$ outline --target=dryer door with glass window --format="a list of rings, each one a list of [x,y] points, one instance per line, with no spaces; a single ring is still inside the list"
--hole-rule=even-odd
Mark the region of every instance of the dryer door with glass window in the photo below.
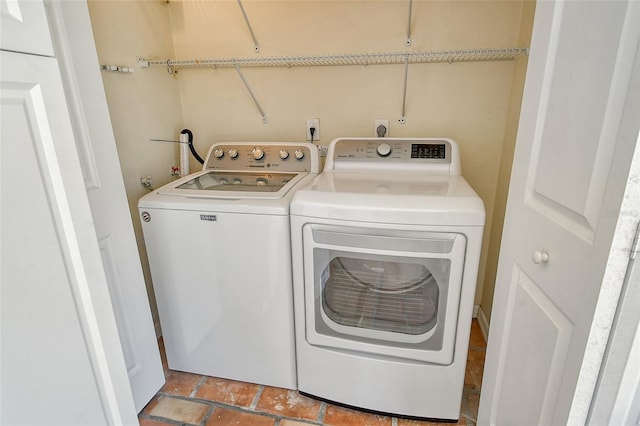
[[[380,355],[444,364],[452,363],[466,241],[462,234],[374,229],[308,224],[303,229],[305,285],[305,304],[306,338],[310,344],[339,350],[351,350]]]

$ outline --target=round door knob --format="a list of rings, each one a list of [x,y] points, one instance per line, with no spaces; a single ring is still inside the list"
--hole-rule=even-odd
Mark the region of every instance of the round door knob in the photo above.
[[[224,155],[224,150],[220,148],[216,148],[214,151],[214,156],[217,158],[222,158]]]
[[[285,159],[289,157],[289,155],[288,151],[284,150],[280,150],[279,153],[280,158],[284,160]]]
[[[532,254],[532,261],[536,264],[540,264],[547,263],[549,260],[549,255],[547,252],[543,251],[534,251]]]
[[[301,150],[295,150],[294,155],[297,160],[300,160],[304,158],[304,152]]]
[[[238,151],[235,149],[229,149],[228,154],[230,158],[237,158],[238,156]]]
[[[259,147],[255,147],[254,149],[253,147],[252,153],[253,157],[257,160],[261,159],[264,157],[264,153],[263,149]]]
[[[386,143],[382,143],[378,145],[376,149],[378,154],[383,157],[386,157],[390,155],[392,151],[392,148],[390,144]]]

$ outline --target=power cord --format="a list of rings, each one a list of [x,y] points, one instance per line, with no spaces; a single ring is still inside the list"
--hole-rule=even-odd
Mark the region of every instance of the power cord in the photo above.
[[[309,131],[311,138],[311,143],[313,143],[314,139],[315,127],[311,127],[310,126]]]

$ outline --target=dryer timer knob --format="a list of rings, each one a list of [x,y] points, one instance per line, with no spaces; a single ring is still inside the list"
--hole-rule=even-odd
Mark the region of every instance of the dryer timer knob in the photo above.
[[[279,151],[279,155],[282,160],[287,159],[289,156],[289,152],[283,149]]]
[[[386,143],[382,143],[377,146],[376,150],[379,156],[386,157],[390,155],[392,151],[392,148],[390,144]]]
[[[297,160],[301,160],[303,159],[305,154],[304,153],[302,150],[295,150],[294,155]]]
[[[263,149],[259,147],[255,147],[252,151],[252,157],[253,155],[254,159],[259,160],[263,158],[264,157],[264,153]]]
[[[237,158],[238,156],[238,152],[237,150],[232,148],[233,149],[229,149],[228,154],[230,158]]]
[[[216,148],[213,153],[215,157],[219,159],[223,157],[224,155],[224,150],[220,148]]]

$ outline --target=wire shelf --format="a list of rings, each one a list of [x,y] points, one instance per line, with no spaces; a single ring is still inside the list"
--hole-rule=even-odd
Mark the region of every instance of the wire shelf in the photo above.
[[[172,70],[191,67],[208,68],[251,67],[300,67],[317,66],[382,65],[386,64],[464,62],[477,61],[500,61],[511,60],[523,55],[528,55],[528,48],[510,48],[457,49],[451,50],[378,53],[344,54],[300,56],[289,56],[250,58],[184,59],[152,60],[138,59],[142,67],[159,66],[165,66]]]
[[[405,123],[407,80],[409,64],[424,63],[442,63],[488,61],[505,61],[512,60],[519,56],[528,56],[528,48],[518,47],[502,48],[459,49],[447,50],[382,53],[339,54],[327,55],[263,57],[251,58],[183,59],[149,60],[138,57],[139,66],[143,68],[154,66],[164,66],[169,74],[173,74],[180,68],[234,68],[241,79],[262,118],[262,123],[267,123],[267,118],[243,73],[240,68],[279,67],[350,66],[357,66],[400,64],[404,65],[404,80],[402,106],[402,115],[398,121],[402,124]]]

